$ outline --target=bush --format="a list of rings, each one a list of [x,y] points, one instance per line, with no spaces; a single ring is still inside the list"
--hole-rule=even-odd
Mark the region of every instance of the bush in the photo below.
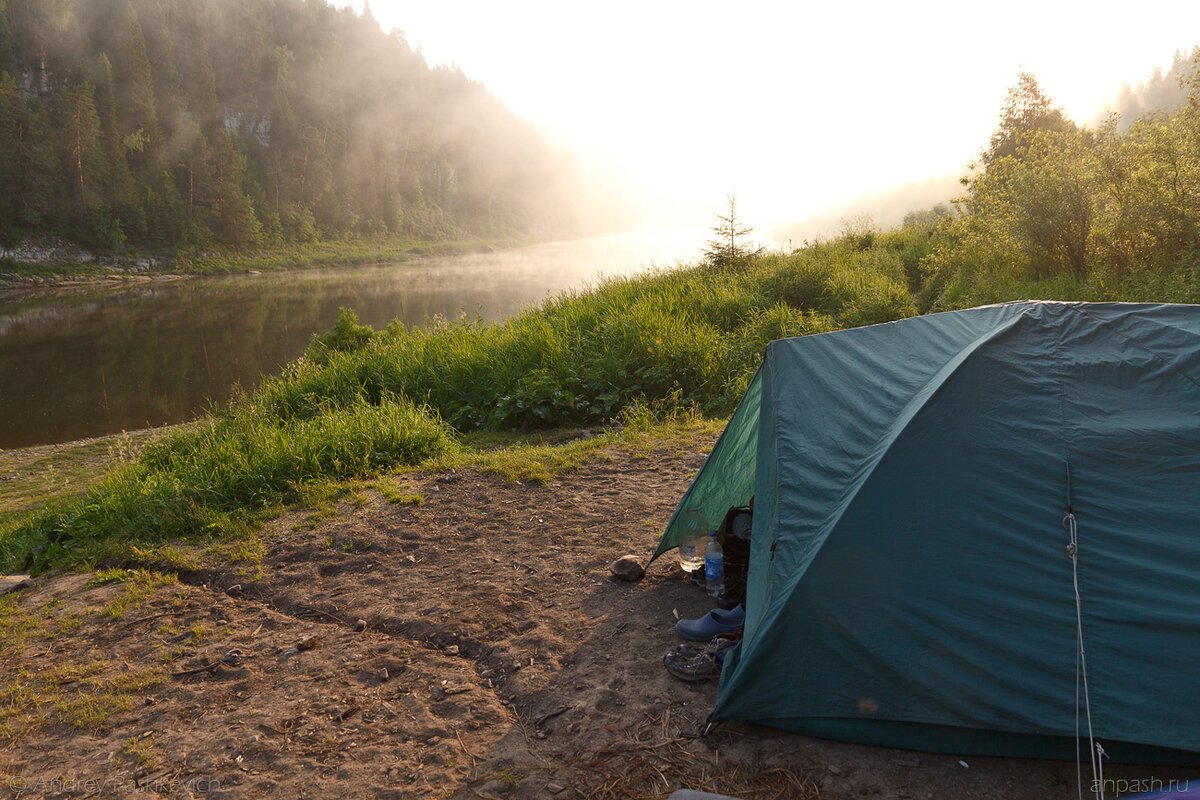
[[[370,341],[374,331],[372,327],[359,324],[357,314],[351,308],[339,308],[338,318],[332,328],[324,334],[314,335],[306,351],[306,356],[320,362],[327,362],[329,354],[334,351],[346,352],[361,349]]]

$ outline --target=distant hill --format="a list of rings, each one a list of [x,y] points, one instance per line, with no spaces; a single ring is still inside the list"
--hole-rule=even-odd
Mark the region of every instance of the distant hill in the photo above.
[[[0,241],[32,234],[56,233],[101,250],[128,243],[151,247],[270,244],[349,235],[401,234],[421,238],[556,230],[572,226],[571,172],[531,128],[457,69],[430,68],[399,32],[385,33],[371,16],[333,7],[321,0],[0,0]]]

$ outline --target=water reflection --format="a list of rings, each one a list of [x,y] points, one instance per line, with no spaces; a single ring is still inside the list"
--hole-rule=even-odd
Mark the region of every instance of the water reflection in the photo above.
[[[438,314],[454,319],[460,312],[490,320],[499,320],[563,290],[580,287],[602,275],[628,274],[653,266],[668,266],[694,255],[702,234],[599,237],[485,254],[432,259],[414,263],[158,282],[117,289],[76,290],[0,299],[0,449],[64,441],[189,419],[211,402],[224,402],[235,383],[248,387],[301,353],[313,333],[329,328],[341,306],[354,307],[362,321],[380,327],[396,318],[419,325]]]

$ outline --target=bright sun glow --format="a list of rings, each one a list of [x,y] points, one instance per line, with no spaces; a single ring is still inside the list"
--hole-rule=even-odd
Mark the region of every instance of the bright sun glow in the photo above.
[[[799,4],[613,0],[591,5],[533,0],[373,0],[370,10],[386,29],[400,28],[431,64],[453,64],[480,81],[518,113],[551,132],[595,164],[630,177],[654,212],[669,211],[684,222],[706,221],[733,188],[745,217],[758,226],[825,213],[857,197],[932,178],[955,178],[977,156],[994,127],[1005,92],[1023,67],[1036,75],[1044,90],[1077,121],[1088,122],[1124,82],[1136,84],[1200,41],[1200,3],[1146,3],[1109,9],[1098,3],[1009,2],[999,5],[960,2]]]

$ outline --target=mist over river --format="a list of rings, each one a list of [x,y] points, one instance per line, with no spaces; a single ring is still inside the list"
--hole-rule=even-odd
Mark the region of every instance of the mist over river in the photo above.
[[[248,388],[303,352],[312,335],[330,328],[341,306],[355,309],[361,321],[379,328],[398,318],[408,324],[425,324],[436,315],[501,320],[562,291],[583,287],[603,276],[625,275],[695,259],[704,243],[704,232],[680,234],[629,234],[581,239],[471,255],[431,258],[402,263],[151,282],[126,286],[0,294],[0,449],[61,442],[189,420],[211,404],[225,402],[236,384]]]

